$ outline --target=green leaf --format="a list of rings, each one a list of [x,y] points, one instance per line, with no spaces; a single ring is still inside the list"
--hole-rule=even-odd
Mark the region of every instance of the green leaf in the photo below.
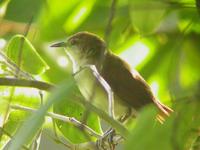
[[[32,74],[39,74],[43,73],[47,68],[48,70],[48,66],[45,62],[40,56],[37,52],[36,50],[26,37],[25,37],[22,35],[16,35],[12,37],[12,38],[9,42],[6,50],[7,56],[18,65],[20,62],[20,66],[23,70],[28,72]]]
[[[18,110],[14,110],[10,112],[8,120],[5,125],[4,128],[6,131],[10,133],[10,135],[14,135],[12,134],[15,133],[17,129],[25,120],[25,119],[31,114],[23,111]]]
[[[134,150],[141,150],[145,149],[152,150],[161,150],[159,149],[166,150],[186,150],[190,149],[193,144],[194,140],[198,137],[198,129],[200,125],[200,112],[199,108],[200,104],[197,100],[190,98],[189,97],[189,101],[187,97],[187,103],[178,103],[177,108],[173,111],[176,111],[169,117],[171,118],[167,118],[164,124],[156,123],[155,121],[156,111],[151,108],[152,107],[146,108],[145,108],[140,116],[139,115],[138,121],[135,127],[132,132],[132,134],[129,138],[128,141],[125,146],[127,150],[131,149]],[[184,102],[185,100],[186,99],[182,100]]]
[[[20,0],[20,4],[18,0],[10,0],[9,6],[5,15],[5,19],[8,20],[10,20],[18,22],[28,22],[31,18],[32,17],[36,17],[38,12],[40,11],[41,6],[42,6],[44,1],[42,0],[36,0],[32,1],[28,0]],[[16,32],[16,31],[14,32],[19,33],[18,31]],[[15,28],[14,25],[13,28]]]
[[[37,107],[40,103],[40,99],[38,91],[39,90],[27,88],[15,88],[15,92],[12,98],[12,103],[11,105],[15,104],[19,105],[26,106],[33,108]],[[26,120],[29,115],[30,117],[30,113],[19,110],[17,110],[11,109],[11,110],[5,124],[4,125],[4,129],[9,135],[13,135],[16,131],[19,126]],[[0,90],[1,95],[0,98],[1,98],[0,103],[0,117],[3,118],[5,117],[6,109],[8,105],[8,101],[10,98],[10,97],[9,93],[11,88],[9,88],[1,87]],[[9,139],[6,139],[5,143],[3,144],[2,145],[2,146],[6,146],[5,145]],[[6,147],[8,145],[7,143]],[[0,149],[2,148],[1,146]]]
[[[166,7],[164,2],[160,1],[150,0],[129,0],[130,4],[130,13],[132,21],[132,25],[136,28],[139,33],[142,34],[146,35],[152,33],[159,25],[166,11]]]
[[[68,17],[74,9],[81,1],[82,0],[76,0],[70,1],[72,0],[66,0],[63,4],[63,0],[50,0],[46,1],[46,3],[48,6],[48,10],[45,4],[42,8],[40,13],[38,17],[38,24],[40,27],[40,32],[41,34],[39,35],[42,40],[48,41],[57,40],[58,38],[62,38],[66,37],[66,35],[63,27],[64,23]],[[57,30],[52,30],[52,29],[56,29]]]
[[[59,103],[56,103],[54,106],[54,112],[65,116],[72,117],[73,117],[80,121],[83,119],[83,114],[85,113],[86,109],[82,106],[76,102],[76,96],[75,98],[73,93],[66,98],[60,98],[63,100]],[[56,119],[56,123],[58,127],[58,128],[68,140],[69,140],[73,143],[81,143],[89,141],[93,141],[97,139],[95,138],[90,136],[85,132],[80,129],[81,128],[76,127],[73,125],[72,124],[57,120]],[[87,115],[86,123],[84,123],[98,133],[101,133],[101,128],[100,121],[98,117],[98,116],[91,112],[90,111],[88,117]],[[76,89],[77,95],[79,91]]]
[[[0,3],[0,18],[1,20],[4,16],[6,12],[8,4],[9,4],[10,0],[2,0]]]
[[[73,81],[67,80],[68,81],[64,81],[62,85],[58,86],[57,90],[54,91],[49,97],[47,102],[39,108],[37,112],[32,115],[26,120],[18,130],[14,136],[11,141],[11,144],[9,145],[9,149],[16,150],[20,149],[23,144],[30,142],[42,125],[43,124],[45,115],[49,108],[55,103],[59,102],[60,97],[64,97],[68,95],[71,91],[72,90],[71,87],[73,83],[74,85]]]
[[[145,149],[152,150],[160,150],[162,147],[162,150],[171,150],[171,149],[170,145],[166,144],[170,141],[165,137],[169,137],[170,133],[166,128],[167,128],[166,125],[165,125],[161,127],[158,122],[156,124],[155,119],[157,112],[151,107],[146,107],[141,114],[138,119],[138,121],[135,127],[132,132],[132,135],[130,136],[126,145],[126,150],[132,149],[133,150],[141,150]]]
[[[183,56],[181,60],[180,73],[180,79],[182,87],[188,87],[192,85],[195,85],[200,79],[199,73],[200,73],[199,67],[200,63],[199,56],[200,58],[200,54],[198,49],[199,45],[199,39],[192,40],[188,39],[187,40],[186,39],[182,45],[182,54]]]
[[[84,22],[84,21],[90,13],[92,9],[94,4],[95,4],[96,0],[83,0],[85,1],[81,1],[80,4],[75,7],[74,10],[71,14],[66,21],[64,25],[64,28],[67,33],[73,32],[75,29],[79,27],[82,22]]]

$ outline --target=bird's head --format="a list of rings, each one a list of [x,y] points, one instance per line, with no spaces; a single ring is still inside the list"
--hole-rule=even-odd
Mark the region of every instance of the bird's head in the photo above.
[[[69,37],[66,42],[62,42],[54,44],[50,47],[64,47],[66,50],[67,54],[72,58],[69,59],[73,59],[72,62],[75,61],[74,63],[79,66],[79,67],[83,65],[94,64],[100,59],[101,55],[105,53],[106,51],[106,45],[104,41],[99,37],[94,34],[86,32],[79,32]]]

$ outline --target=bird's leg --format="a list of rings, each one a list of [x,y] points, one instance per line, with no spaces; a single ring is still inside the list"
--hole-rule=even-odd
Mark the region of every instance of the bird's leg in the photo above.
[[[131,116],[134,117],[132,116],[136,117],[137,115],[137,111],[129,107],[127,112],[117,120],[122,123],[123,123],[127,121],[127,119],[131,117]]]
[[[109,149],[113,150],[117,144],[118,144],[125,139],[120,135],[116,133],[115,129],[112,128],[112,127],[110,128],[104,132],[104,134],[102,138],[97,141],[97,147],[106,147],[104,146],[105,144],[108,148],[109,145]],[[129,117],[133,115],[134,116],[138,115],[137,114],[137,111],[132,109],[133,108],[128,108],[128,111],[122,116],[118,119],[119,122],[124,123]],[[108,143],[105,143],[106,142]]]
[[[75,76],[83,70],[88,68],[89,69],[91,70],[93,74],[97,81],[98,82],[100,83],[106,92],[108,96],[108,110],[109,116],[115,119],[114,110],[114,105],[113,92],[110,86],[109,85],[99,73],[97,70],[95,65],[86,65],[81,67],[80,67],[78,71],[73,74],[73,76]],[[97,140],[97,147],[103,149],[109,149],[114,150],[114,148],[116,144],[113,144],[116,142],[113,142],[113,138],[115,134],[115,130],[112,128],[111,128],[105,132],[102,138]]]
[[[85,65],[81,67],[80,68],[80,69],[72,75],[74,75],[74,76],[79,73],[83,70],[87,68],[91,70],[93,74],[96,79],[102,86],[107,93],[108,97],[108,110],[109,116],[113,118],[114,119],[115,119],[114,110],[114,105],[113,92],[110,86],[109,85],[99,73],[97,70],[95,65]]]
[[[107,130],[105,132],[103,136],[102,142],[103,141],[107,140],[110,146],[110,149],[114,149],[114,147],[124,139],[122,136],[117,134],[115,130],[116,129],[113,129],[112,127]],[[119,122],[123,123],[130,117],[132,113],[132,109],[130,108],[129,108],[126,114],[125,114],[118,119],[119,121]]]
[[[107,149],[112,150],[114,150],[116,146],[117,145],[123,141],[124,141],[124,138],[120,135],[116,133],[115,129],[111,128],[105,132],[102,138],[97,140],[96,145],[98,149],[109,150]]]

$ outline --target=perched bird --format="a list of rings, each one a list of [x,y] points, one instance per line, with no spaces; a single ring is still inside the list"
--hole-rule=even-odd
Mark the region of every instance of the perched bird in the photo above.
[[[112,113],[112,110],[117,120],[123,121],[131,115],[130,110],[135,110],[131,112],[136,112],[145,106],[149,104],[154,104],[159,110],[161,116],[168,116],[173,110],[163,104],[156,98],[152,92],[150,87],[147,83],[137,71],[130,68],[130,66],[123,60],[119,57],[112,53],[107,47],[105,42],[100,38],[94,34],[87,32],[79,32],[69,37],[66,42],[62,42],[52,45],[52,47],[65,47],[67,54],[73,65],[73,69],[74,77],[82,94],[86,100],[90,100],[91,102],[102,110]],[[112,91],[114,94],[114,98],[112,98]]]

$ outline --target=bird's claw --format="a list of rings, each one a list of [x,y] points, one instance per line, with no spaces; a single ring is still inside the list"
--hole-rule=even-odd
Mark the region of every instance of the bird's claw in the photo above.
[[[97,148],[100,150],[114,150],[116,146],[118,143],[118,142],[114,140],[116,140],[115,136],[119,136],[115,133],[115,130],[111,128],[112,129],[107,130],[104,134],[102,138],[98,139],[96,143],[97,143]]]

